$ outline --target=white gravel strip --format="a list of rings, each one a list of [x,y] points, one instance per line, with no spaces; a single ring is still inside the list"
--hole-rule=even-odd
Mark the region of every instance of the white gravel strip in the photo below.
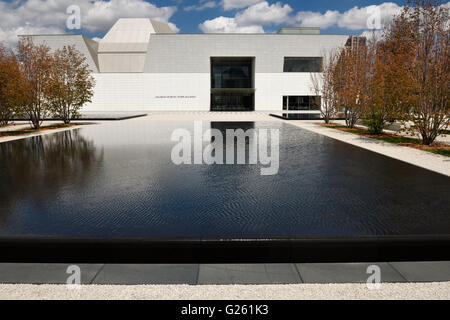
[[[284,121],[290,124],[328,137],[354,145],[392,158],[399,160],[439,173],[450,176],[450,158],[440,155],[404,146],[401,146],[394,144],[365,137],[335,129],[323,127],[307,121]]]
[[[97,300],[208,300],[337,300],[347,299],[352,300],[369,299],[373,300],[394,299],[410,299],[419,300],[423,299],[442,300],[450,299],[450,282],[443,283],[428,283],[382,284],[380,289],[370,291],[365,284],[310,284],[288,285],[238,285],[216,286],[162,285],[130,286],[103,286],[95,285],[83,286],[77,289],[70,289],[64,285],[0,285],[0,299],[24,299],[57,300],[61,299],[80,300],[90,299]]]
[[[59,132],[71,130],[83,127],[84,125],[88,125],[94,124],[91,122],[87,123],[87,122],[81,125],[75,125],[68,127],[59,128],[51,129],[46,129],[39,132],[12,136],[8,136],[0,137],[0,143],[24,139],[32,137],[45,135]],[[17,126],[2,128],[0,128],[0,132],[14,131],[17,130],[28,129],[31,127],[28,125],[19,125],[21,126]],[[47,123],[43,125],[43,129],[47,126],[51,125],[51,123]],[[61,124],[61,122],[58,123]]]

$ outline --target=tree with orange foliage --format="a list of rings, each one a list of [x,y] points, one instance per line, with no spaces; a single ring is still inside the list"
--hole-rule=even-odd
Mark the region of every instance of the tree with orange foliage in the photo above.
[[[90,102],[94,93],[93,89],[95,85],[95,82],[88,65],[86,62],[86,57],[73,46],[64,46],[63,48],[55,51],[53,55],[53,62],[50,68],[49,79],[49,84],[46,91],[49,107],[54,117],[61,119],[67,124],[73,119],[79,116],[79,111],[86,103]]]
[[[29,88],[22,72],[21,71],[20,66],[13,52],[0,46],[0,124],[6,125],[15,116],[20,115],[24,112],[24,107],[27,103]]]
[[[364,93],[365,99],[365,103],[362,112],[362,123],[367,126],[369,133],[374,134],[382,134],[384,129],[401,115],[400,111],[405,100],[399,93],[396,86],[392,81],[392,77],[386,76],[392,71],[389,63],[388,63],[390,55],[386,54],[386,49],[384,43],[378,41],[374,33],[371,38],[367,40],[367,57],[366,61],[367,65],[365,69],[367,73]],[[393,71],[398,73],[398,70]]]
[[[355,48],[347,46],[340,50],[333,72],[333,80],[335,91],[337,95],[340,107],[344,110],[346,125],[349,128],[353,128],[356,123],[360,118],[364,108],[368,101],[367,97],[368,75],[368,55],[366,46],[359,46]]]
[[[384,45],[387,53],[386,70],[386,77],[393,88],[391,95],[393,97],[397,96],[398,107],[403,109],[405,129],[413,134],[419,133],[424,145],[431,145],[443,130],[449,126],[450,112],[449,96],[450,92],[450,37],[449,8],[440,1],[434,0],[416,0],[407,6],[399,16],[395,17],[385,34]]]
[[[46,92],[49,85],[49,75],[51,64],[54,62],[49,47],[43,44],[39,45],[35,45],[31,38],[22,38],[19,42],[17,56],[20,66],[30,90],[30,98],[26,107],[25,110],[34,129],[39,129],[43,120],[49,115],[49,107]]]

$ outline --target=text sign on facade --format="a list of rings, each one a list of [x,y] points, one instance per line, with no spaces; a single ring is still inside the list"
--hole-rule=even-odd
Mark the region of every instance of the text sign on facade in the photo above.
[[[198,97],[195,96],[157,96],[154,98],[159,99],[193,99]]]

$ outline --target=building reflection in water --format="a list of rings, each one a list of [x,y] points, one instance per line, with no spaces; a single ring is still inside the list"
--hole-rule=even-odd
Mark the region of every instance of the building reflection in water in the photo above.
[[[255,122],[211,122],[210,126],[212,130],[219,130],[223,138],[223,159],[224,163],[242,164],[249,164],[251,162],[256,162],[258,154],[258,143],[255,128]],[[227,141],[227,130],[242,130],[240,134],[244,133],[246,139],[239,139],[235,136],[233,141]],[[242,161],[238,161],[238,154],[245,154],[245,159],[244,163]],[[234,155],[233,161],[227,160],[227,155]],[[226,150],[231,146],[235,150]],[[215,141],[211,136],[211,144]]]

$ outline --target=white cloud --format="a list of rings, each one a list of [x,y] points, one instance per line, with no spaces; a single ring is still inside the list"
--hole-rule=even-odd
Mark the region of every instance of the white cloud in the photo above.
[[[259,25],[274,24],[289,23],[290,14],[293,10],[290,6],[286,4],[284,5],[279,2],[271,5],[266,1],[254,5],[241,12],[236,15],[236,22],[240,25],[244,26],[249,25]]]
[[[184,11],[201,11],[206,9],[215,8],[217,5],[218,4],[214,1],[212,1],[200,0],[199,4],[197,5],[188,6],[184,8]]]
[[[304,26],[319,27],[324,29],[332,26],[336,24],[341,14],[337,11],[328,11],[323,14],[319,12],[303,11],[302,12],[298,12],[297,17],[297,21],[301,21],[300,26]]]
[[[176,24],[169,22],[168,24],[170,28],[171,28],[173,32],[178,33],[180,32],[180,30],[177,26]]]
[[[150,3],[143,0],[113,0],[107,1],[101,0],[97,0],[86,5],[84,10],[82,9],[82,18],[83,28],[90,32],[105,32],[111,27],[114,22],[120,18],[153,18],[163,22],[168,22],[176,10],[176,7],[158,7]],[[71,3],[74,0],[63,0]]]
[[[222,5],[224,9],[225,10],[240,9],[245,8],[263,1],[264,0],[222,0]]]
[[[11,45],[17,41],[16,36],[20,34],[34,34],[43,33],[48,34],[61,33],[65,32],[66,21],[68,17],[66,13],[67,8],[72,5],[78,5],[81,10],[82,31],[87,32],[104,33],[120,18],[152,18],[164,22],[168,22],[177,9],[175,6],[158,7],[144,0],[93,0],[89,1],[85,0],[22,0],[24,1],[0,2],[0,41],[4,41]],[[174,31],[179,31],[175,25],[171,24]]]
[[[278,25],[283,23],[288,24],[290,23],[291,19],[290,15],[293,10],[289,5],[278,2],[271,5],[266,1],[252,5],[244,10],[237,12],[235,17],[218,17],[214,19],[205,21],[199,25],[200,30],[206,33],[221,33],[225,32],[234,33],[264,33],[264,25],[269,25],[273,24]]]
[[[220,17],[206,21],[200,25],[200,29],[204,32],[234,32],[240,32],[245,27],[250,27],[251,30],[264,30],[263,27],[269,25],[283,25],[287,26],[292,25],[319,27],[326,29],[332,27],[338,27],[343,29],[356,30],[361,30],[368,29],[368,21],[374,14],[379,14],[380,27],[391,20],[393,16],[401,11],[403,7],[391,2],[386,2],[379,5],[373,5],[360,8],[356,6],[342,13],[338,11],[332,10],[326,11],[325,13],[309,11],[301,11],[293,15],[293,10],[289,5],[278,2],[271,4],[267,1],[259,1],[255,4],[248,6],[249,1],[222,0],[222,5],[235,8],[240,2],[243,9],[238,11],[234,17]]]
[[[373,5],[360,8],[356,6],[342,13],[335,11],[328,11],[323,14],[318,12],[304,11],[298,12],[296,18],[300,25],[301,26],[315,26],[325,28],[336,26],[342,28],[353,30],[362,30],[368,28],[368,20],[375,12],[379,12],[381,27],[387,22],[391,20],[393,16],[401,11],[403,7],[391,2],[386,2],[379,5]]]
[[[199,25],[199,28],[205,33],[264,33],[264,30],[262,26],[239,26],[234,18],[225,17],[221,16],[216,18],[212,20],[208,20]]]
[[[342,14],[338,22],[338,26],[342,28],[346,28],[352,30],[357,30],[364,29],[368,28],[367,24],[368,20],[373,13],[379,10],[381,21],[381,27],[386,23],[392,20],[393,16],[399,13],[403,8],[394,3],[390,2],[387,2],[379,5],[373,5],[361,8],[355,7],[349,10]]]
[[[59,34],[64,33],[64,29],[55,27],[35,27],[30,25],[26,25],[21,27],[5,28],[0,27],[0,43],[5,43],[6,46],[10,47],[17,43],[18,39],[17,35],[50,34]]]

